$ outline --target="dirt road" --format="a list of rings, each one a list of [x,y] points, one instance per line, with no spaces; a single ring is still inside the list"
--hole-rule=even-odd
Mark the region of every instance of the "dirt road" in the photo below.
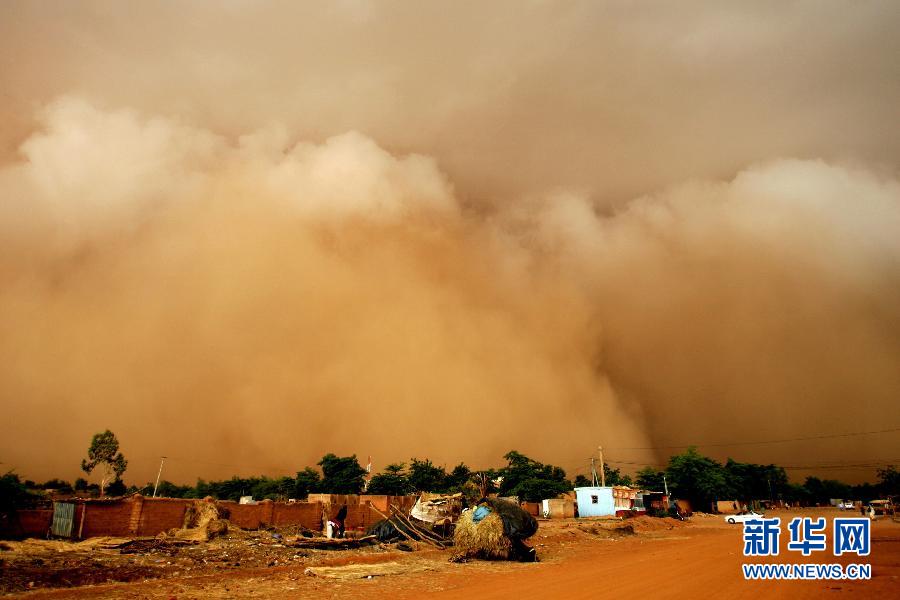
[[[657,520],[641,525],[634,536],[606,536],[592,530],[589,522],[575,520],[544,522],[534,540],[542,560],[539,564],[473,562],[461,564],[448,563],[448,553],[433,550],[410,553],[387,552],[373,555],[340,557],[318,561],[316,576],[306,573],[307,565],[232,570],[220,574],[170,578],[163,580],[28,592],[19,596],[26,598],[127,598],[131,599],[210,598],[414,598],[424,594],[444,599],[557,598],[576,599],[649,595],[655,598],[808,598],[850,594],[851,598],[900,597],[900,524],[888,521],[874,522],[872,555],[865,559],[834,558],[829,550],[804,560],[801,554],[785,551],[786,533],[782,533],[782,555],[768,562],[868,562],[873,566],[871,581],[745,581],[740,568],[743,562],[741,526],[727,526],[720,517],[697,517],[689,525],[668,525]],[[781,516],[783,524],[793,516],[841,516],[835,509],[775,511],[770,516]]]

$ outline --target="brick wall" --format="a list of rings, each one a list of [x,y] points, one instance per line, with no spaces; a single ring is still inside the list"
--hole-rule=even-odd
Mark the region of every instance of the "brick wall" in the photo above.
[[[133,503],[132,517],[130,523],[130,527],[134,535],[145,536],[153,536],[170,529],[183,527],[185,511],[193,500],[161,498],[144,498],[141,506],[137,506],[137,502]]]
[[[233,502],[224,501],[219,503],[228,511],[228,518],[231,523],[243,529],[249,529],[253,530],[258,529],[263,525],[262,518],[262,512],[256,508],[260,505],[251,505],[247,504],[243,505]]]
[[[539,502],[522,502],[521,505],[522,508],[531,515],[536,517],[541,515],[542,511],[542,504]]]
[[[112,502],[89,502],[76,505],[75,510],[75,519],[73,529],[73,537],[77,537],[80,530],[82,538],[101,536],[126,536],[131,534],[131,519],[133,502],[127,500]]]
[[[382,518],[378,513],[371,509],[369,505],[365,504],[364,505],[348,506],[347,517],[345,521],[345,530],[364,531],[370,526]],[[336,514],[337,510],[333,510],[331,514]]]
[[[80,502],[76,504],[72,535],[77,538],[81,529],[81,538],[101,536],[154,536],[169,529],[182,527],[186,508],[194,500],[157,498],[145,498],[139,495],[120,500]],[[262,527],[299,525],[314,531],[321,531],[323,510],[327,508],[330,516],[334,516],[342,505],[334,504],[325,507],[318,502],[278,503],[266,500],[256,504],[246,505],[225,501],[219,503],[228,513],[228,518],[235,526],[245,529],[258,529]],[[43,537],[49,529],[52,519],[52,509],[18,511],[18,518],[3,524],[0,534],[10,537]],[[362,504],[348,504],[347,529],[363,530],[381,517],[369,507],[368,503]]]
[[[273,517],[272,524],[276,526],[299,525],[314,531],[320,531],[322,528],[322,518],[323,508],[321,504],[317,502],[310,503],[294,503],[290,504],[274,503]]]
[[[3,515],[0,519],[0,537],[5,538],[45,537],[51,526],[53,509],[23,509],[9,515]]]

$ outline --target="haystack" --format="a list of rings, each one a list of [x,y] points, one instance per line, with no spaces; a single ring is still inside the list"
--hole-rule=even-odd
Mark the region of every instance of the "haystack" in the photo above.
[[[179,539],[202,541],[207,541],[228,532],[227,512],[213,499],[209,497],[202,500],[196,500],[186,508],[182,529],[174,531],[174,536]]]
[[[473,522],[474,511],[470,510],[463,513],[457,523],[454,538],[454,559],[466,558],[507,559],[512,545],[511,540],[505,535],[503,522],[499,514],[493,512],[477,523]]]
[[[452,559],[457,560],[468,558],[505,559],[532,562],[538,560],[534,550],[525,544],[524,540],[532,536],[537,530],[537,521],[516,503],[501,499],[491,498],[483,498],[478,504],[490,512],[476,524],[475,519],[476,510],[465,511],[457,523],[454,539],[456,551]]]

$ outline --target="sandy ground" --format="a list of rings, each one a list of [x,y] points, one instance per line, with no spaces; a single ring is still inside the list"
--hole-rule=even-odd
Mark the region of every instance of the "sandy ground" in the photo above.
[[[532,539],[542,560],[537,565],[478,561],[461,564],[448,562],[449,552],[427,549],[409,553],[383,548],[367,552],[311,553],[284,566],[234,567],[214,573],[191,574],[180,571],[164,573],[164,578],[63,589],[43,589],[11,595],[28,599],[69,598],[187,599],[192,598],[411,598],[426,595],[449,599],[534,598],[568,598],[626,597],[632,593],[660,598],[718,597],[727,598],[815,598],[849,594],[853,598],[900,598],[900,523],[884,520],[874,522],[872,555],[865,559],[831,556],[830,535],[828,550],[806,559],[799,553],[787,552],[785,520],[797,515],[834,517],[842,515],[836,509],[808,509],[791,511],[773,511],[770,516],[782,516],[782,555],[773,559],[754,559],[760,562],[869,562],[874,573],[870,581],[744,581],[742,574],[742,527],[725,524],[721,517],[696,517],[688,524],[644,518],[635,523],[636,535],[611,534],[598,524],[583,520],[542,521],[538,534]]]

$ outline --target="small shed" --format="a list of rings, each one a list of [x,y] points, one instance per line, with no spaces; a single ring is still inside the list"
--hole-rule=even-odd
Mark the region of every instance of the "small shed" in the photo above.
[[[546,518],[574,518],[575,514],[575,501],[568,498],[555,498],[553,499],[546,499],[542,501],[542,515]]]
[[[578,506],[578,513],[579,517],[615,516],[616,512],[612,487],[580,487],[575,489]]]

